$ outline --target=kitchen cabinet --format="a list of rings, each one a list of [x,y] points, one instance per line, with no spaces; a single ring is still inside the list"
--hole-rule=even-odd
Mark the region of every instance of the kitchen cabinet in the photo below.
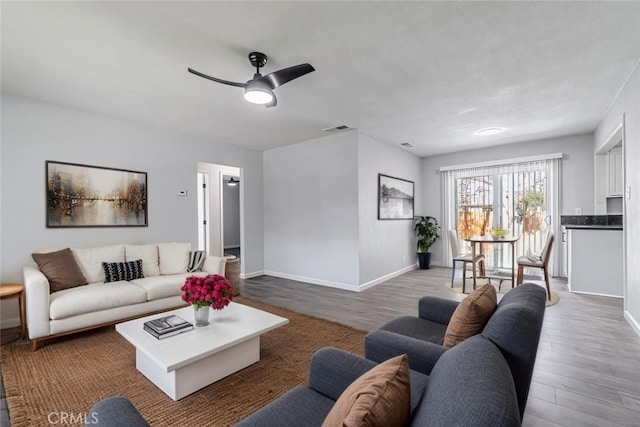
[[[611,149],[607,154],[607,196],[623,196],[623,156],[622,147],[619,143]]]
[[[604,226],[600,227],[590,226],[574,226],[566,225],[567,233],[568,267],[568,287],[571,292],[592,294],[619,297],[623,297],[623,274],[622,227],[616,227]]]

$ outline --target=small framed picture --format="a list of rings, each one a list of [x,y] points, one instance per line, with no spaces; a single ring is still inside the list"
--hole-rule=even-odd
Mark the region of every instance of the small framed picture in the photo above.
[[[403,219],[414,220],[414,182],[381,174],[378,174],[378,220],[401,220]]]

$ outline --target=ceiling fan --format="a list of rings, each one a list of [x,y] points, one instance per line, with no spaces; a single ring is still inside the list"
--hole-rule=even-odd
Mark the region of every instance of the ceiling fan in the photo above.
[[[268,58],[266,55],[260,52],[251,52],[248,56],[250,63],[256,68],[256,72],[251,80],[245,83],[241,83],[224,80],[209,76],[192,69],[188,68],[189,72],[198,76],[220,83],[244,88],[244,98],[249,102],[264,105],[268,108],[276,106],[277,100],[273,90],[282,85],[306,74],[315,71],[314,67],[307,63],[293,66],[276,71],[263,76],[260,73],[260,69],[266,65]]]

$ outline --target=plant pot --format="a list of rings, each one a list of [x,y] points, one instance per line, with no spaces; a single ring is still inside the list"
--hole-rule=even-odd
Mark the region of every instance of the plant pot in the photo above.
[[[422,269],[430,269],[431,255],[430,251],[429,253],[418,253],[419,268]]]

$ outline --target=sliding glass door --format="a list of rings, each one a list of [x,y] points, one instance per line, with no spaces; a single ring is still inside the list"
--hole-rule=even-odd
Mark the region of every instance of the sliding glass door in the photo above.
[[[457,171],[452,178],[456,183],[452,186],[455,192],[454,221],[450,222],[458,231],[460,238],[486,235],[493,229],[507,229],[509,235],[520,237],[515,247],[517,257],[531,253],[541,253],[547,231],[553,230],[553,206],[548,177],[549,169],[546,162],[531,162],[524,164],[517,164],[488,168],[479,168]],[[511,269],[510,245],[488,245],[484,249],[486,265],[491,268],[500,269]]]

